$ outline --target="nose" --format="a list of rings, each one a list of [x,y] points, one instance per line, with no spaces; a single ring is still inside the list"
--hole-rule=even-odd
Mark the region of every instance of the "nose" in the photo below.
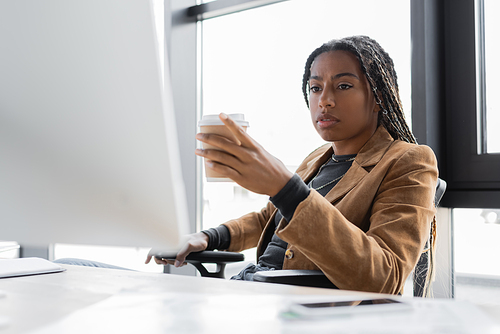
[[[334,95],[332,90],[328,88],[324,88],[321,93],[319,100],[319,107],[324,108],[331,108],[335,107],[335,102]]]

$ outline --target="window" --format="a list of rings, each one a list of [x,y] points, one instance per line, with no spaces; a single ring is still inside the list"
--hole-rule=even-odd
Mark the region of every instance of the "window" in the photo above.
[[[495,96],[497,84],[495,78],[498,68],[493,53],[496,42],[494,35],[498,26],[496,22],[495,11],[498,13],[496,1],[478,0],[479,1],[445,2],[442,10],[443,26],[442,46],[444,50],[440,60],[444,81],[443,126],[438,129],[440,135],[441,155],[439,156],[441,177],[448,182],[448,188],[441,204],[446,207],[469,208],[500,208],[500,154],[495,152],[498,140],[498,111]],[[481,8],[485,9],[482,16]]]
[[[478,106],[479,129],[478,133],[479,153],[500,153],[500,133],[498,130],[500,126],[500,103],[495,95],[500,89],[500,85],[498,79],[500,75],[500,66],[496,60],[497,56],[500,51],[496,38],[496,34],[500,29],[500,22],[497,18],[500,13],[500,4],[498,1],[486,0],[478,0],[476,5],[477,13],[476,29],[477,36],[476,40],[477,56]]]
[[[393,58],[398,75],[400,91],[408,122],[411,122],[411,78],[410,1],[388,0],[375,2],[370,1],[292,0],[209,19],[202,20],[202,114],[235,113],[244,113],[250,122],[249,134],[293,172],[309,153],[324,143],[314,129],[301,90],[302,77],[305,62],[309,54],[323,43],[331,39],[360,34],[367,35],[377,40]],[[233,183],[215,183],[203,181],[203,196],[202,229],[214,227],[228,220],[262,208],[269,198],[251,193]],[[255,262],[255,249],[244,252],[247,260]],[[391,8],[391,20],[383,20],[385,8]],[[355,15],[339,15],[339,13],[355,13]]]

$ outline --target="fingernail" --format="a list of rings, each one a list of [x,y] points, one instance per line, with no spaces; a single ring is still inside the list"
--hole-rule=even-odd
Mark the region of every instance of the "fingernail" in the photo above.
[[[224,113],[220,113],[220,117],[223,119],[227,119],[229,117]]]
[[[174,264],[175,267],[179,267],[180,265],[180,261],[176,260]]]

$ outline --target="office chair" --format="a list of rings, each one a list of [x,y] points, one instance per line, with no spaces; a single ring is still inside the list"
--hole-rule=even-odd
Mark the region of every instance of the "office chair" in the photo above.
[[[338,288],[319,270],[274,270],[272,271],[264,271],[255,273],[253,277],[254,281],[312,287],[331,288]],[[207,277],[224,278],[224,270],[227,263],[237,262],[245,260],[243,254],[223,251],[204,251],[189,254],[185,261],[195,266],[203,277]],[[423,297],[425,282],[428,274],[430,261],[429,254],[429,239],[414,270],[413,277],[413,293],[415,297]],[[437,207],[445,192],[447,184],[444,180],[438,178],[436,187],[435,200],[435,206]],[[175,259],[176,253],[158,253],[154,256],[164,259]],[[217,263],[216,272],[210,272],[204,267],[203,263]],[[431,238],[433,237],[431,228]]]

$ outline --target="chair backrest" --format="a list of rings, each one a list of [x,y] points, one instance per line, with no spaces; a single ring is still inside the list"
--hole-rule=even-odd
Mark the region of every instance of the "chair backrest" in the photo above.
[[[435,197],[435,206],[438,207],[441,200],[446,190],[447,185],[446,181],[442,180],[443,179],[438,178],[437,183]]]
[[[420,258],[415,267],[413,274],[413,295],[416,297],[422,297],[425,289],[427,278],[429,274],[431,255],[431,249],[433,246],[430,241],[435,242],[433,233],[435,226],[431,226],[431,230],[429,238],[424,248],[424,252],[422,253]],[[437,182],[434,203],[437,208],[446,190],[447,185],[445,181],[439,178],[438,178]],[[433,222],[430,224],[434,224],[434,220]]]

